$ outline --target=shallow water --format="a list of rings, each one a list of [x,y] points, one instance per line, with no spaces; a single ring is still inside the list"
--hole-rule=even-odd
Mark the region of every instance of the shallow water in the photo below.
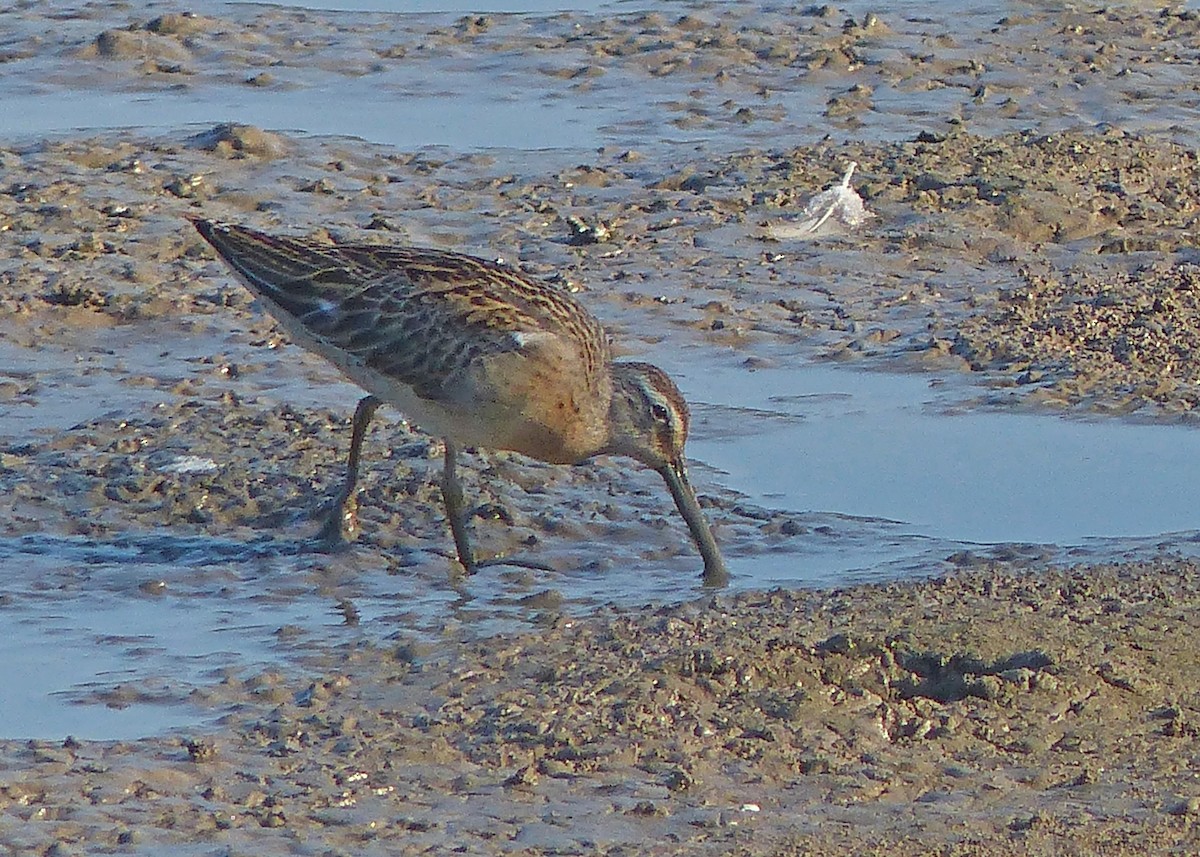
[[[1096,537],[1144,536],[1195,528],[1200,500],[1200,433],[1189,427],[960,409],[951,394],[938,391],[946,378],[856,371],[828,366],[810,366],[800,369],[705,368],[705,397],[720,404],[709,419],[729,433],[696,441],[693,454],[728,475],[721,480],[766,505],[795,509],[812,509],[900,521],[925,536],[977,543],[1020,542],[1075,545]]]
[[[841,585],[949,569],[947,558],[966,552],[986,556],[1000,544],[1032,556],[1084,561],[1170,549],[1191,554],[1198,539],[1191,514],[1200,498],[1200,435],[1186,428],[977,411],[959,412],[937,378],[856,371],[828,365],[746,371],[714,365],[706,367],[702,391],[693,370],[677,370],[685,393],[696,403],[693,477],[703,494],[739,495],[766,508],[790,510],[806,532],[774,547],[727,548],[734,589]],[[702,590],[686,559],[664,566],[508,577],[492,570],[457,591],[445,584],[444,568],[391,572],[364,555],[351,555],[332,565],[297,542],[267,535],[245,542],[161,532],[125,535],[107,543],[72,537],[30,536],[0,540],[0,574],[8,625],[1,676],[0,736],[130,738],[214,716],[190,699],[191,691],[223,676],[286,662],[294,645],[407,635],[436,637],[460,627],[495,631],[538,619],[542,590],[555,591],[554,609],[578,611],[607,602],[631,606],[698,595]],[[349,624],[339,605],[352,601],[356,618]]]
[[[1113,122],[1131,130],[1168,130],[1194,142],[1200,100],[1187,92],[1187,77],[1121,75],[1074,79],[1064,92],[1024,99],[1010,72],[973,69],[977,56],[1034,48],[1028,63],[1058,63],[1059,47],[1024,43],[1020,16],[1058,6],[1039,2],[891,3],[885,13],[868,0],[838,4],[837,21],[862,21],[875,14],[888,28],[865,39],[872,61],[844,72],[771,67],[741,72],[714,86],[711,69],[656,77],[650,87],[643,73],[617,62],[579,83],[556,72],[602,65],[585,45],[543,53],[535,49],[539,35],[564,39],[573,24],[559,20],[560,9],[586,16],[635,15],[649,9],[670,17],[690,11],[716,21],[734,11],[667,3],[446,2],[315,2],[264,4],[282,16],[317,9],[352,32],[331,37],[318,67],[301,56],[265,65],[277,82],[259,90],[244,81],[264,64],[245,66],[245,75],[188,72],[168,81],[109,76],[106,62],[64,62],[102,28],[94,14],[58,16],[49,32],[41,20],[10,16],[6,23],[15,42],[24,37],[62,42],[61,52],[14,58],[0,67],[5,109],[0,112],[0,137],[25,137],[82,129],[196,127],[234,120],[272,129],[354,137],[403,149],[447,147],[455,151],[502,149],[549,153],[566,165],[575,154],[602,146],[656,150],[729,151],[751,145],[771,147],[813,144],[825,138],[876,141],[910,139],[923,130],[945,130],[947,121],[983,134],[1038,127],[1046,132]],[[468,10],[492,13],[487,36],[498,44],[481,55],[440,46],[410,53],[400,61],[380,62],[374,50],[450,26]],[[939,68],[928,83],[893,74],[887,65],[917,44],[937,41]],[[799,15],[787,6],[765,8],[746,22],[764,30],[810,25],[815,6]],[[870,104],[846,117],[829,118],[824,108],[857,86],[870,88]],[[211,10],[235,21],[262,13],[265,5],[230,3]],[[1165,101],[1150,96],[1151,86],[1171,95]],[[739,107],[749,111],[752,121],[734,115]]]

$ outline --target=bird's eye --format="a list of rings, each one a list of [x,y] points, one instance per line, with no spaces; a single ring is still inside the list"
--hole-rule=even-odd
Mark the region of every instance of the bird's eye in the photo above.
[[[664,423],[669,423],[670,419],[670,415],[668,409],[664,406],[660,404],[654,404],[651,408],[652,416],[658,421]]]

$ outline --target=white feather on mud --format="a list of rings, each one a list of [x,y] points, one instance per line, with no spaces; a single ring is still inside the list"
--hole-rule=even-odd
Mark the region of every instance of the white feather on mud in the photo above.
[[[768,222],[764,228],[764,237],[771,240],[805,240],[852,231],[876,215],[867,209],[862,199],[850,185],[850,180],[857,166],[857,162],[851,162],[839,183],[813,197],[805,206],[799,218],[791,220]]]

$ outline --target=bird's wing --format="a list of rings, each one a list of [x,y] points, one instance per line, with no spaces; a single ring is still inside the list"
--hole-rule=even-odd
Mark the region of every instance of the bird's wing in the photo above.
[[[532,281],[507,266],[463,254],[414,248],[330,243],[274,236],[244,227],[193,220],[199,230],[254,293],[263,298],[284,325],[345,353],[347,358],[412,388],[417,395],[436,402],[454,396],[465,372],[482,360],[505,354],[511,359],[536,355],[548,348],[558,351],[574,350],[589,371],[600,371],[608,358],[606,338],[598,322],[572,297],[549,284]]]

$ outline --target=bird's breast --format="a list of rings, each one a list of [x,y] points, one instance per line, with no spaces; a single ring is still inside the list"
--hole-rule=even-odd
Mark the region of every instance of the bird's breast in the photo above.
[[[458,419],[475,427],[473,445],[516,451],[549,463],[577,463],[597,453],[608,441],[608,409],[612,391],[606,375],[599,375],[565,342],[545,339],[532,348],[495,354],[474,361],[467,371],[446,386],[443,404],[457,412]]]

